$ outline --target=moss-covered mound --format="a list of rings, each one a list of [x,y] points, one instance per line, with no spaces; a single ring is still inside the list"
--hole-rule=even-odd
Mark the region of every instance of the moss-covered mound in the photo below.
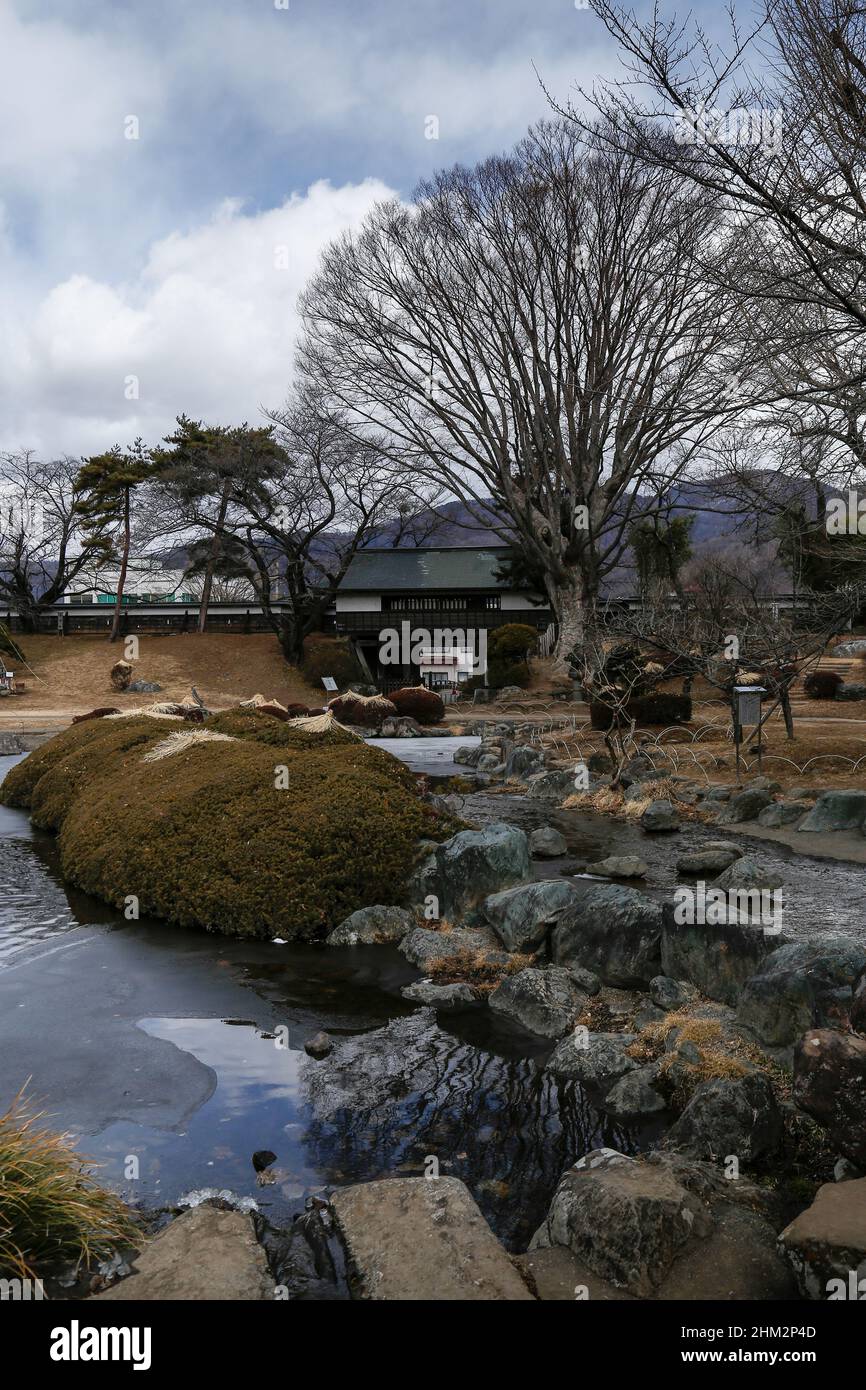
[[[232,711],[208,718],[204,728],[230,737],[204,741],[185,723],[141,717],[89,721],[63,732],[14,769],[3,788],[4,801],[30,807],[37,824],[58,830],[62,871],[76,885],[119,907],[137,897],[140,913],[234,935],[312,939],[323,936],[358,907],[400,900],[420,838],[442,839],[458,827],[419,798],[413,775],[392,757],[338,728],[316,735],[254,712]]]

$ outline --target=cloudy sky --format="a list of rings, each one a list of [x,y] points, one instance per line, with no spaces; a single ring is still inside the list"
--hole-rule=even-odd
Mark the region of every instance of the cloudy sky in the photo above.
[[[261,405],[277,406],[285,398],[297,325],[295,301],[324,244],[344,227],[356,225],[375,201],[394,192],[408,199],[417,180],[435,167],[504,149],[547,109],[532,63],[552,90],[565,99],[575,84],[615,70],[617,63],[598,19],[567,0],[139,0],[0,0],[0,448],[31,447],[47,453],[85,454],[140,435],[155,443],[180,411],[218,423],[258,419]]]

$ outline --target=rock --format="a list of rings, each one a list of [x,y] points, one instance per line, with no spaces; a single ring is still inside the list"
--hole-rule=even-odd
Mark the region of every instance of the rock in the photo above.
[[[680,826],[680,821],[670,801],[665,799],[653,800],[640,818],[640,825],[646,832],[668,832],[678,830]]]
[[[551,934],[551,955],[556,964],[583,967],[598,975],[605,984],[626,988],[640,987],[661,972],[660,946],[662,915],[661,903],[627,886],[584,881],[575,885],[581,895],[563,913]]]
[[[625,1122],[643,1119],[666,1110],[666,1102],[654,1085],[658,1077],[658,1064],[654,1063],[625,1073],[606,1094],[600,1107],[613,1118]]]
[[[760,812],[757,818],[758,824],[766,828],[782,828],[795,824],[806,814],[811,810],[811,803],[795,801],[783,801],[774,803]]]
[[[479,771],[491,771],[500,765],[500,758],[495,753],[483,753],[478,760],[476,766]]]
[[[555,1039],[561,1038],[571,1027],[585,1000],[567,970],[553,966],[543,969],[531,967],[504,978],[489,995],[489,1006],[498,1014],[507,1018],[539,1036]]]
[[[423,970],[427,969],[432,961],[448,960],[466,953],[479,954],[489,959],[499,959],[505,963],[508,958],[505,952],[499,952],[491,942],[490,932],[474,929],[456,929],[452,931],[441,931],[418,927],[412,930],[400,943],[399,949],[410,963]]]
[[[128,692],[141,693],[157,693],[162,691],[163,687],[159,684],[155,682],[151,682],[141,679],[136,679],[127,686]]]
[[[491,894],[530,879],[530,861],[528,841],[523,831],[513,825],[493,823],[480,830],[463,830],[440,845],[413,873],[408,886],[408,902],[421,904],[431,895],[437,897],[440,920],[453,920]]]
[[[712,887],[728,892],[732,890],[755,890],[772,893],[781,888],[785,882],[778,873],[763,867],[749,856],[743,856],[737,860],[713,881]]]
[[[772,803],[773,797],[768,791],[756,788],[744,790],[732,796],[719,817],[719,824],[735,824],[755,819],[761,811]]]
[[[857,656],[866,654],[866,638],[858,638],[848,640],[839,644],[834,648],[833,655],[840,657]]]
[[[706,878],[714,878],[735,863],[743,851],[737,850],[713,850],[705,846],[689,852],[677,859],[677,871],[683,874]]]
[[[452,761],[459,765],[467,765],[474,766],[483,754],[480,745],[462,745],[454,750],[452,757]]]
[[[821,793],[821,789],[797,786],[790,789],[788,795],[791,800],[798,801],[805,801],[814,802]]]
[[[529,836],[529,847],[532,857],[545,858],[559,857],[567,853],[567,843],[562,833],[553,827],[545,826],[532,831]]]
[[[866,821],[866,791],[854,790],[823,791],[811,811],[798,828],[799,832],[857,831],[863,828]]]
[[[723,785],[716,785],[706,789],[704,796],[705,801],[720,802],[726,802],[730,800],[731,794],[731,789]]]
[[[820,1187],[813,1203],[782,1231],[779,1237],[780,1247],[790,1263],[801,1295],[809,1299],[828,1300],[863,1299],[866,1294],[866,1178],[838,1184],[830,1183]]]
[[[95,1297],[104,1300],[256,1301],[273,1299],[274,1283],[269,1273],[265,1253],[256,1240],[249,1214],[234,1210],[220,1210],[204,1203],[181,1215],[160,1231],[133,1260],[133,1274]]]
[[[543,1250],[565,1247],[574,1255],[577,1270],[588,1269],[607,1291],[590,1297],[616,1297],[614,1290],[667,1301],[781,1299],[793,1297],[794,1288],[785,1262],[777,1251],[775,1231],[768,1217],[775,1215],[772,1198],[742,1176],[736,1184],[726,1180],[717,1166],[672,1153],[657,1153],[638,1161],[604,1148],[586,1155],[562,1177],[546,1221],[533,1238],[528,1258],[537,1259]],[[589,1284],[589,1279],[576,1277],[575,1283]]]
[[[382,1301],[528,1301],[532,1296],[505,1251],[491,1231],[465,1185],[456,1178],[392,1178],[339,1189],[331,1199],[334,1216],[346,1248],[353,1294],[360,1299]]]
[[[575,779],[575,773],[570,770],[550,770],[532,779],[527,788],[527,798],[534,800],[550,801],[559,805],[568,797],[575,794],[578,790]]]
[[[588,996],[596,996],[601,990],[601,980],[590,970],[577,966],[572,965],[567,967],[572,978],[580,990]]]
[[[712,1079],[698,1085],[682,1112],[665,1137],[663,1146],[686,1151],[698,1158],[723,1162],[728,1155],[736,1155],[745,1166],[774,1157],[781,1147],[783,1136],[782,1117],[772,1085],[763,1073],[750,1073],[742,1077]]]
[[[759,971],[744,983],[738,1003],[737,1021],[770,1046],[792,1045],[808,1028],[831,1027],[846,1017],[851,1002],[853,985],[866,962],[866,951],[860,942],[842,933],[828,933],[813,940],[788,943],[777,948],[762,964]]]
[[[405,908],[377,905],[356,910],[330,933],[325,943],[329,945],[343,945],[382,944],[400,941],[415,925],[415,916]]]
[[[676,980],[664,975],[653,977],[649,984],[650,996],[653,1002],[666,1013],[671,1012],[693,1001],[697,995],[697,989],[689,982]]]
[[[666,1016],[665,1010],[651,1003],[644,1003],[637,1011],[634,1016],[634,1027],[637,1031],[641,1031],[649,1025],[663,1021]]]
[[[744,784],[745,790],[762,790],[772,794],[776,794],[782,791],[782,785],[778,781],[766,776],[761,775],[750,779]]]
[[[838,701],[861,701],[866,699],[866,684],[855,682],[849,682],[843,681],[842,685],[838,687],[835,693],[834,699]]]
[[[849,1010],[849,1025],[853,1031],[866,1035],[866,971],[864,971],[855,984],[851,1004]]]
[[[537,772],[543,768],[544,754],[536,747],[529,745],[518,745],[512,749],[506,760],[505,771],[505,777],[523,778],[532,773]]]
[[[829,1029],[808,1029],[795,1047],[793,1065],[794,1081],[793,1096],[796,1104],[825,1128],[838,1151],[853,1164],[861,1168],[866,1166],[866,1038]]]
[[[256,1173],[264,1172],[269,1167],[276,1161],[277,1156],[272,1150],[258,1150],[252,1154],[252,1164]]]
[[[403,987],[401,996],[411,1002],[431,1007],[441,1012],[460,1012],[480,1006],[479,998],[470,986],[464,983],[436,984],[428,980],[422,980]]]
[[[587,767],[589,771],[600,775],[609,774],[614,771],[614,766],[613,761],[608,753],[595,752],[590,755],[586,761]]]
[[[487,897],[482,906],[483,915],[507,950],[512,952],[535,951],[546,938],[549,927],[580,894],[574,883],[561,879],[550,879],[524,884]]]
[[[736,1004],[743,985],[761,968],[762,964],[779,946],[782,939],[776,931],[766,932],[762,927],[735,920],[717,924],[677,921],[677,908],[669,903],[663,907],[661,941],[661,972],[674,979],[691,981],[707,997],[732,1005]]]
[[[557,1189],[546,1220],[531,1242],[530,1250],[556,1245],[566,1246],[600,1276],[638,1296],[651,1297],[690,1241],[710,1234],[714,1223],[702,1204],[663,1167],[636,1161],[606,1149],[588,1154],[564,1174]]]
[[[648,872],[648,867],[644,860],[637,856],[611,856],[603,860],[587,866],[587,872],[614,878],[644,878]]]
[[[508,685],[501,688],[496,695],[496,703],[508,701],[518,700],[526,698],[526,693],[520,686],[514,685]]]
[[[537,1249],[515,1257],[514,1261],[538,1299],[542,1301],[568,1301],[573,1303],[578,1296],[578,1291],[584,1291],[581,1296],[591,1303],[602,1301],[632,1301],[631,1295],[600,1278],[584,1263],[578,1260],[571,1251],[561,1246],[552,1246],[546,1249]]]
[[[833,1178],[835,1182],[841,1182],[854,1180],[864,1177],[863,1171],[844,1157],[840,1157],[834,1166],[833,1173]]]
[[[560,1078],[579,1081],[583,1085],[602,1093],[606,1092],[622,1076],[638,1069],[638,1064],[627,1052],[627,1047],[636,1040],[637,1033],[588,1033],[584,1030],[578,1030],[563,1037],[550,1055],[545,1069]]]
[[[328,1056],[333,1049],[333,1041],[326,1032],[320,1031],[305,1042],[304,1047],[306,1053],[313,1058],[322,1058]]]

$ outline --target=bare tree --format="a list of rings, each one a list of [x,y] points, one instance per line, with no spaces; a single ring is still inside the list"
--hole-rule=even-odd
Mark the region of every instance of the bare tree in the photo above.
[[[81,460],[66,457],[42,463],[31,450],[5,454],[0,461],[0,600],[18,612],[25,630],[36,630],[40,613],[62,598],[91,559],[93,547],[82,534],[82,520],[76,508],[82,494],[77,479]]]
[[[685,469],[714,431],[727,408],[719,384],[744,367],[728,325],[735,293],[721,289],[707,268],[730,252],[712,206],[674,171],[648,171],[636,158],[615,152],[595,138],[583,143],[572,125],[559,123],[536,127],[510,156],[440,173],[417,191],[414,207],[388,202],[374,211],[358,236],[346,235],[330,247],[302,302],[306,329],[299,356],[301,374],[322,385],[356,431],[377,433],[389,454],[493,518],[493,530],[517,546],[540,574],[560,626],[556,657],[560,670],[582,638],[588,610],[625,549],[629,523]]]

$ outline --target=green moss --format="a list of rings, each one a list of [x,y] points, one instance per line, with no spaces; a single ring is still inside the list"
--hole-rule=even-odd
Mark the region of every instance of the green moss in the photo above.
[[[254,712],[231,711],[207,720],[209,730],[229,734],[232,740],[194,744],[158,761],[145,762],[142,754],[173,734],[196,732],[186,724],[143,716],[81,723],[49,741],[12,771],[19,775],[3,787],[3,800],[31,808],[35,824],[58,830],[63,874],[79,887],[121,908],[133,894],[142,914],[235,935],[317,939],[361,906],[400,901],[420,838],[441,840],[460,826],[419,798],[416,780],[403,764],[340,729],[316,736]]]
[[[363,905],[400,900],[420,837],[441,838],[452,830],[404,781],[402,768],[387,765],[387,756],[353,739],[351,745],[279,750],[279,762],[288,768],[288,788],[275,787],[275,752],[253,741],[203,744],[155,763],[127,760],[121,776],[98,777],[78,793],[59,834],[64,874],[82,888],[121,907],[129,894],[139,898],[140,912],[231,934],[316,939]]]

